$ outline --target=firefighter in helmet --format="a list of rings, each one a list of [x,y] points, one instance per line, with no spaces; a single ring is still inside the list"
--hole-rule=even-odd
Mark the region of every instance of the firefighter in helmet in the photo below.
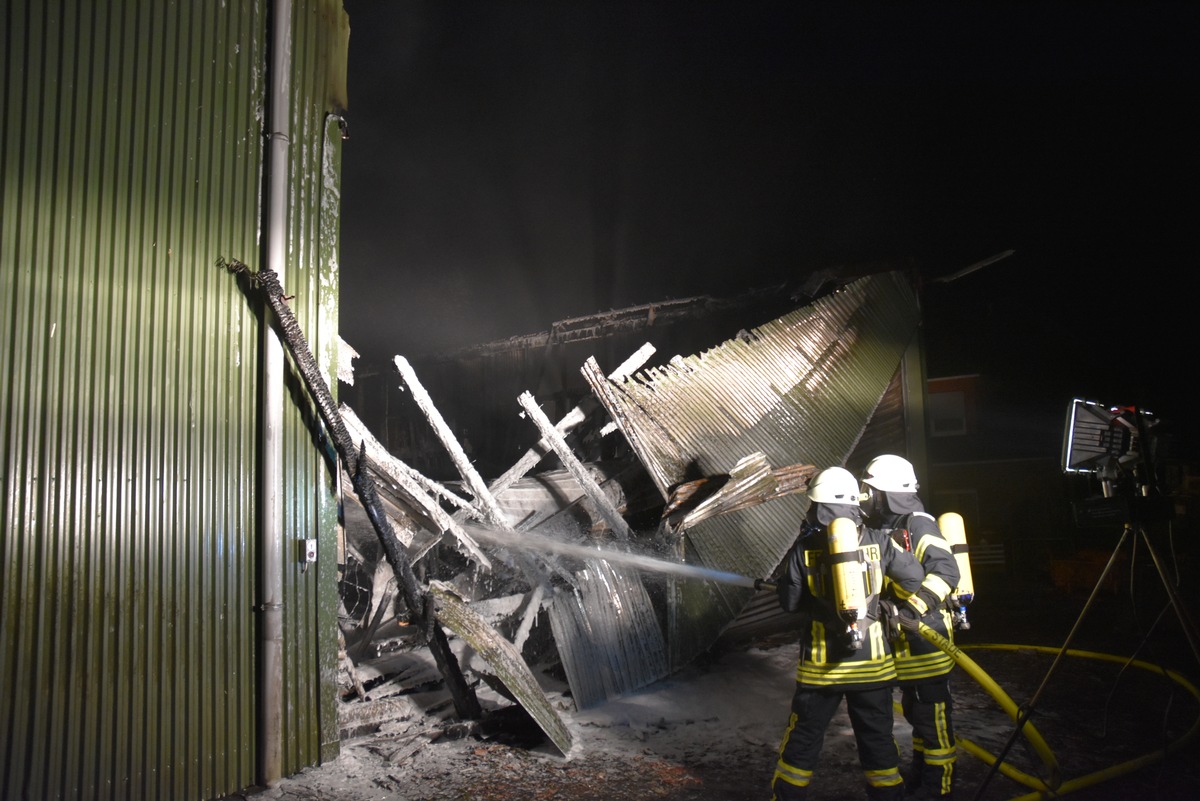
[[[879,616],[879,595],[886,576],[898,598],[919,591],[924,573],[914,557],[895,544],[885,532],[862,528],[858,481],[845,469],[833,466],[818,473],[808,485],[809,507],[798,538],[786,557],[783,574],[776,586],[782,608],[801,613],[800,652],[791,711],[772,782],[772,801],[800,801],[806,798],[828,724],[845,698],[870,799],[900,799],[904,790],[893,732],[892,690],[897,680],[888,637]]]
[[[862,508],[868,525],[884,531],[919,560],[925,574],[920,589],[906,599],[894,598],[898,613],[927,625],[952,642],[953,626],[947,600],[961,579],[958,564],[934,517],[926,512],[917,494],[918,484],[912,464],[901,456],[886,454],[874,458],[865,468],[862,480]],[[916,632],[912,626],[894,628],[893,651],[904,717],[912,726],[912,764],[904,777],[910,797],[948,799],[952,793],[956,752],[949,678],[954,663],[951,656]]]

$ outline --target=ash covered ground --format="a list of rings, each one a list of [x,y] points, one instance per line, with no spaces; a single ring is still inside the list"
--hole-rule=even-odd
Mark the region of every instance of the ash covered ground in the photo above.
[[[243,797],[255,801],[279,799],[342,799],[349,801],[632,801],[636,799],[764,801],[788,711],[797,650],[790,637],[777,636],[710,654],[642,691],[576,712],[565,685],[544,676],[546,692],[567,721],[575,745],[563,756],[508,699],[480,683],[479,699],[490,711],[483,724],[455,721],[447,692],[435,686],[385,701],[349,702],[343,708],[389,703],[383,722],[343,739],[340,758]],[[984,681],[960,665],[952,675],[960,749],[956,799],[1042,798],[1028,782],[1061,778],[1060,796],[1086,801],[1136,798],[1140,801],[1191,801],[1200,787],[1200,755],[1194,731],[1200,712],[1193,689],[1199,669],[1178,616],[1168,607],[1141,608],[1119,593],[1100,597],[1082,616],[1088,595],[1000,584],[983,592],[973,608],[972,630],[958,633],[957,643]],[[843,710],[830,726],[810,797],[816,801],[866,798],[849,723]],[[1014,723],[994,694],[997,687],[1014,706],[1032,704],[1033,739],[1014,734]],[[897,714],[896,733],[903,760],[909,756],[909,728]],[[1006,752],[1006,770],[992,771],[989,760]],[[1069,655],[1057,658],[1057,650],[1074,631]],[[462,656],[466,673],[471,676],[471,656]]]

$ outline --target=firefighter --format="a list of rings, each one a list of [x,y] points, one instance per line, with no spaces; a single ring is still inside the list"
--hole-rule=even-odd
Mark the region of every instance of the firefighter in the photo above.
[[[896,545],[885,532],[862,528],[858,481],[845,469],[833,466],[818,473],[808,485],[809,507],[798,539],[785,558],[785,569],[776,586],[782,608],[801,613],[800,652],[790,716],[779,750],[779,757],[772,782],[772,801],[799,801],[806,798],[829,722],[845,697],[869,799],[900,799],[905,793],[894,739],[892,690],[897,679],[885,627],[879,618],[879,594],[886,576],[903,599],[920,588],[923,572],[914,557]]]
[[[952,642],[954,628],[947,599],[961,579],[958,564],[934,517],[926,512],[917,494],[918,484],[912,464],[901,456],[886,454],[874,458],[863,472],[861,502],[867,525],[884,531],[919,560],[925,574],[920,589],[906,599],[894,598],[897,611],[908,618],[916,618]],[[951,656],[916,632],[914,625],[894,628],[893,649],[903,715],[912,728],[912,761],[904,780],[910,797],[949,799],[952,794],[956,750],[949,679],[954,663]]]

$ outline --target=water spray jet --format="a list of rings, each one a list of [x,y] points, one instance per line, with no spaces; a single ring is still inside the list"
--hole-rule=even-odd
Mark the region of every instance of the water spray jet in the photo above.
[[[616,548],[605,547],[597,543],[566,542],[555,538],[529,532],[503,531],[481,526],[468,526],[469,533],[477,539],[503,549],[517,549],[539,553],[550,553],[582,559],[603,559],[610,562],[657,573],[711,581],[754,589],[775,589],[775,585],[760,579],[706,567],[677,562],[646,554],[642,554]]]

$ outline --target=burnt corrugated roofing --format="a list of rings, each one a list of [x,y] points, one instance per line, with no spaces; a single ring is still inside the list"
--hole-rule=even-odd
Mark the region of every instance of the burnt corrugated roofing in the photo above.
[[[698,355],[673,358],[668,365],[643,371],[622,382],[606,381],[596,393],[624,433],[665,499],[674,485],[697,476],[729,474],[744,457],[761,452],[772,467],[807,463],[822,467],[843,464],[861,436],[919,328],[919,304],[912,286],[902,274],[893,272],[864,277],[808,305]],[[807,497],[797,493],[702,521],[679,534],[678,555],[690,563],[750,577],[765,577],[778,565],[795,538],[799,522],[807,508]],[[671,669],[683,665],[712,643],[753,594],[747,588],[690,579],[675,582],[667,616]]]

